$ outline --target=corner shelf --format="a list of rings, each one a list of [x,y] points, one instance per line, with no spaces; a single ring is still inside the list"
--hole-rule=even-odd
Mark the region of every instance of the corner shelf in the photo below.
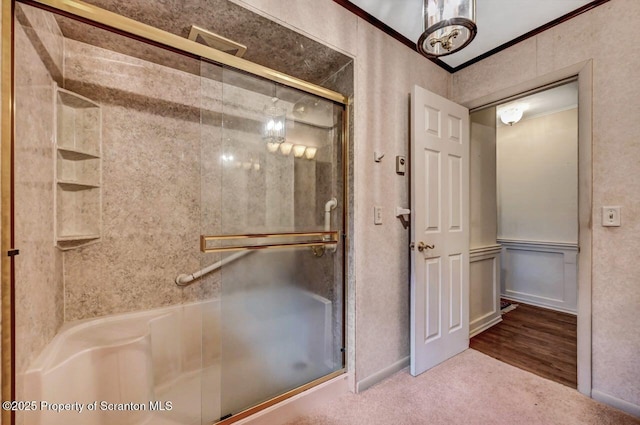
[[[89,99],[64,89],[58,88],[55,92],[56,129],[55,170],[55,245],[62,250],[74,249],[100,240],[102,236],[102,198],[101,185],[102,181],[101,144],[101,106]]]

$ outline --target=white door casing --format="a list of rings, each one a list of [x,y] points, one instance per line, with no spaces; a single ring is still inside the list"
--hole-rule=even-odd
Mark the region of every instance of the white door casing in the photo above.
[[[466,108],[415,85],[411,97],[411,240],[415,247],[411,251],[411,373],[415,376],[467,349],[469,344],[469,112]]]

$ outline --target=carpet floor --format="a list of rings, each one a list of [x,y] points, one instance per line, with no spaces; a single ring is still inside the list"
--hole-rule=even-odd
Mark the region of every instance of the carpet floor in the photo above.
[[[325,405],[294,421],[288,425],[500,425],[556,425],[639,425],[640,420],[582,395],[575,390],[504,363],[474,350],[470,349],[415,378],[405,369],[360,394],[347,394],[331,405]]]

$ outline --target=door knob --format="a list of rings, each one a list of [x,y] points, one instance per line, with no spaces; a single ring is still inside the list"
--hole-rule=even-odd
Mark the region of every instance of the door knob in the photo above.
[[[428,245],[421,241],[418,244],[418,251],[422,252],[426,249],[433,249],[436,247],[433,245]]]

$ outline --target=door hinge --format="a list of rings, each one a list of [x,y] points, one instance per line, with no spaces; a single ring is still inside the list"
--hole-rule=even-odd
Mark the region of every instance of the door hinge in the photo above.
[[[9,257],[13,257],[19,255],[20,252],[19,249],[10,249],[7,254]]]

